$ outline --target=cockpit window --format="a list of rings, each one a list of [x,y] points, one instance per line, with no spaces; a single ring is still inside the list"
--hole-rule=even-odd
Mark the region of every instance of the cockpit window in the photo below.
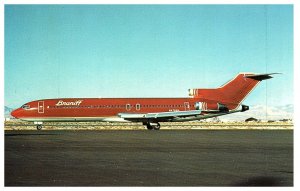
[[[30,106],[26,104],[25,104],[20,108],[26,109],[24,110],[30,109]]]

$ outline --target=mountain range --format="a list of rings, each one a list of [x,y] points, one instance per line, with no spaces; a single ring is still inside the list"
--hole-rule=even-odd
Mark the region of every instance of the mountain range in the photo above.
[[[293,119],[294,108],[293,104],[286,104],[288,105],[276,106],[272,106],[258,105],[250,106],[249,110],[245,112],[241,112],[233,114],[220,117],[221,120],[228,121],[243,121],[248,118],[252,117],[261,120],[272,120],[289,119]]]
[[[4,106],[4,114],[5,118],[9,118],[13,117],[10,115],[11,111],[15,110],[14,109],[6,106]]]

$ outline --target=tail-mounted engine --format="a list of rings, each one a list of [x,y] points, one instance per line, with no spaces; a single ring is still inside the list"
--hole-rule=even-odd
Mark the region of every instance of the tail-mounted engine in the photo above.
[[[218,103],[217,102],[218,106],[218,110],[221,112],[229,112],[229,110],[224,104]]]
[[[249,110],[249,106],[245,105],[242,105],[242,111],[240,112],[243,112]]]
[[[203,102],[196,102],[195,105],[195,109],[198,110],[203,110]]]
[[[229,110],[224,104],[218,103],[214,103],[200,102],[196,102],[195,105],[195,109],[198,110],[206,111],[217,112],[228,112]]]

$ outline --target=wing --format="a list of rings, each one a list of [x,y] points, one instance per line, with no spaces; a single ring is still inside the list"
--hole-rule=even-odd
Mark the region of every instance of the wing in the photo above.
[[[198,116],[202,113],[201,112],[200,110],[192,110],[188,111],[184,111],[170,112],[166,112],[148,113],[142,113],[144,114],[138,113],[119,113],[118,116],[119,117],[129,121],[138,122],[157,121],[155,122],[162,121],[172,121],[175,119],[185,118],[194,116]]]
[[[239,112],[243,112],[249,110],[249,106],[243,105],[241,105],[238,109],[229,111],[227,112],[223,112],[213,113],[215,112],[209,113],[201,113],[201,110],[180,111],[176,112],[167,112],[147,113],[142,113],[144,114],[138,113],[120,113],[119,112],[118,117],[122,118],[127,121],[138,122],[178,122],[191,121],[205,119],[220,116],[234,113]]]

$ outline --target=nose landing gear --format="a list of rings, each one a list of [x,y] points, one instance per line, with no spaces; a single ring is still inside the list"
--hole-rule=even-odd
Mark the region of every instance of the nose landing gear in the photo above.
[[[42,128],[42,126],[43,122],[35,122],[33,123],[37,125],[36,126],[37,130],[41,130]]]
[[[36,126],[37,130],[41,130],[42,129],[42,125],[40,124],[39,124]]]

